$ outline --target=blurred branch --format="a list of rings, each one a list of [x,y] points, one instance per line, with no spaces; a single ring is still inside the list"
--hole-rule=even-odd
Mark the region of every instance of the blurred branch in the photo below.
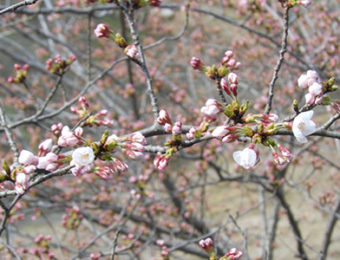
[[[332,215],[327,227],[324,237],[323,243],[322,246],[320,253],[319,260],[325,260],[327,257],[328,249],[331,243],[331,239],[336,223],[338,220],[338,218],[336,216],[337,213],[340,213],[340,196],[339,196]]]
[[[14,143],[13,139],[12,134],[9,127],[8,126],[5,113],[1,106],[0,107],[0,114],[1,126],[4,130],[7,137],[8,143],[13,153],[14,157],[14,165],[17,165],[18,163],[18,159],[19,155],[18,150],[15,143]]]
[[[0,15],[1,15],[8,12],[13,12],[17,9],[21,7],[35,4],[38,0],[24,0],[24,1],[14,4],[8,7],[4,8],[0,10]]]
[[[276,193],[276,195],[279,200],[281,205],[285,210],[287,214],[288,220],[296,239],[298,254],[299,252],[299,258],[303,259],[304,260],[308,260],[308,257],[304,249],[304,240],[303,240],[299,225],[295,218],[291,209],[285,198],[283,190],[280,187]]]

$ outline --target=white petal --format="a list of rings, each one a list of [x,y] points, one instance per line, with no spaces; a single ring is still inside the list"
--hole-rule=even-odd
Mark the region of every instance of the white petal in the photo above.
[[[312,121],[310,120],[306,122],[305,130],[303,132],[304,135],[306,136],[311,134],[315,132],[316,130],[316,124]]]
[[[310,120],[312,117],[314,113],[314,111],[312,110],[304,112],[303,112],[298,115],[297,117],[299,117],[303,119],[304,120]]]
[[[242,165],[242,151],[237,151],[233,153],[233,157],[236,163],[240,165],[241,167]]]
[[[251,167],[255,166],[257,160],[257,156],[255,151],[254,150],[249,148],[245,148],[243,151],[244,160],[243,167],[247,169],[251,168]]]
[[[307,138],[303,135],[301,131],[297,131],[299,132],[294,133],[294,135],[296,138],[298,142],[302,143],[306,143],[308,142]]]

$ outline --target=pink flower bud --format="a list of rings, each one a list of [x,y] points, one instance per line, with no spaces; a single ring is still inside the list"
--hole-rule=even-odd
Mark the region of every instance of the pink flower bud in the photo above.
[[[156,243],[158,246],[163,247],[165,244],[164,240],[157,240]]]
[[[235,59],[231,59],[227,62],[227,66],[230,67],[234,67],[236,64],[236,60]]]
[[[199,70],[203,67],[203,63],[200,59],[196,57],[192,57],[191,61],[190,62],[191,65],[194,70]]]
[[[305,95],[306,103],[306,104],[310,105],[314,103],[315,100],[315,96],[310,93],[308,93]]]
[[[38,148],[39,148],[39,156],[45,155],[47,152],[51,151],[53,145],[53,141],[50,137],[49,139],[47,139],[41,143],[40,144]]]
[[[14,64],[14,68],[17,70],[20,70],[21,69],[21,65],[17,64]]]
[[[10,78],[9,76],[7,81],[9,82],[7,83],[14,83],[15,81],[15,79],[14,78],[10,76]]]
[[[54,153],[51,152],[49,153],[45,156],[47,161],[50,163],[53,163],[57,161],[58,159],[58,155]]]
[[[158,154],[157,155],[154,160],[154,166],[158,168],[160,171],[164,170],[167,165],[168,165],[169,157],[161,154],[160,153]]]
[[[161,5],[162,1],[160,0],[150,0],[150,5],[155,7],[159,7]]]
[[[105,109],[102,109],[104,110],[100,110],[97,114],[97,117],[102,117],[107,115],[108,113],[109,112]]]
[[[228,56],[226,57],[232,58],[234,54],[232,50],[227,50],[224,54],[224,56]]]
[[[95,34],[97,38],[108,38],[110,36],[111,32],[111,31],[107,25],[102,23],[100,25],[99,23],[94,31]]]
[[[298,81],[298,85],[299,87],[304,89],[308,87],[308,78],[307,74],[303,74],[299,77]]]
[[[312,0],[299,0],[299,4],[305,7],[309,6],[312,2]]]
[[[91,253],[90,255],[90,259],[93,260],[99,260],[100,256],[98,253]]]
[[[280,151],[282,155],[288,162],[291,161],[291,160],[293,157],[292,153],[285,147],[280,144],[278,145],[280,150]]]
[[[78,102],[79,104],[85,107],[89,107],[89,105],[85,97],[84,96],[80,96],[82,97],[79,97]]]
[[[206,116],[209,117],[213,117],[215,116],[222,111],[222,105],[219,103],[214,99],[208,99],[205,104],[206,105],[201,108],[201,112]]]
[[[76,57],[73,53],[69,58],[70,63],[71,62],[74,62],[76,59]]]
[[[168,123],[166,123],[163,128],[164,128],[164,131],[168,133],[171,133],[172,131],[172,125]]]
[[[207,252],[209,253],[209,250],[210,252],[213,248],[213,242],[211,238],[206,238],[204,241],[203,239],[199,241],[199,244],[203,250],[204,249]]]
[[[222,142],[225,143],[229,143],[235,141],[238,137],[238,135],[236,134],[229,134],[222,138]]]
[[[25,165],[37,165],[38,161],[38,158],[31,152],[26,150],[22,150],[19,156],[19,163]]]
[[[237,250],[236,248],[231,248],[233,249],[230,249],[228,253],[224,256],[227,257],[229,258],[227,259],[234,260],[239,259],[241,258],[243,254],[242,252]]]
[[[171,124],[172,124],[170,117],[166,110],[162,110],[164,109],[160,110],[159,115],[157,119],[157,123],[161,125],[165,125],[166,123]]]
[[[83,128],[81,127],[77,127],[74,131],[74,135],[79,138],[83,136]]]
[[[176,122],[173,127],[172,129],[172,133],[174,136],[178,136],[181,135],[182,131],[182,123],[180,122]]]
[[[137,133],[133,133],[129,138],[130,141],[142,144],[142,145],[146,145],[147,143],[145,136],[139,132],[135,132]]]
[[[322,85],[320,83],[316,82],[314,82],[310,87],[309,85],[308,91],[311,95],[316,96],[320,95],[322,92]]]
[[[46,170],[50,172],[51,172],[55,171],[58,167],[58,164],[56,163],[49,163],[45,169]]]
[[[129,45],[125,48],[124,52],[127,56],[133,59],[138,59],[139,57],[139,53],[136,45]]]
[[[23,71],[27,72],[30,66],[28,64],[24,64],[22,70],[23,68]]]
[[[28,177],[25,173],[21,172],[17,173],[16,175],[15,190],[17,194],[23,194],[28,187]]]
[[[231,73],[228,74],[228,79],[229,83],[234,84],[238,84],[238,78],[237,74],[231,72]]]
[[[196,129],[193,127],[192,128],[191,127],[189,131],[186,135],[186,138],[189,140],[191,140],[195,138]]]
[[[230,58],[231,57],[225,56],[224,56],[221,61],[221,64],[225,66],[227,66],[225,65],[229,62]]]
[[[36,169],[37,167],[34,165],[29,165],[23,168],[24,173],[29,174],[33,173]]]
[[[222,89],[223,89],[228,96],[231,96],[231,92],[230,91],[229,86],[226,80],[224,78],[222,79],[220,84]]]
[[[93,167],[89,166],[85,166],[77,165],[75,167],[71,169],[72,174],[77,177],[78,176],[84,175],[88,173],[91,169]]]
[[[231,83],[230,88],[231,91],[236,98],[237,95],[237,91],[238,89],[236,84],[232,84]]]
[[[228,132],[230,132],[228,127],[226,126],[220,126],[216,127],[212,133],[212,136],[216,138],[222,138],[228,134],[230,133]]]

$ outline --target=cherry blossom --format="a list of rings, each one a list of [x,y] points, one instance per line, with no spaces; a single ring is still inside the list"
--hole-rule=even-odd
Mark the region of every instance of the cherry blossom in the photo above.
[[[28,186],[28,177],[25,173],[21,172],[17,173],[16,175],[15,190],[17,194],[23,194],[27,188]]]
[[[95,34],[97,38],[108,38],[110,36],[111,32],[111,31],[107,25],[102,23],[100,25],[99,23],[94,31]]]
[[[298,142],[302,143],[306,143],[308,141],[307,140],[306,136],[310,135],[316,131],[316,127],[315,123],[311,120],[312,117],[314,112],[311,110],[309,111],[300,113],[298,116],[296,116],[293,122],[292,131]]]
[[[82,166],[87,166],[92,164],[95,157],[92,148],[88,147],[80,147],[73,151],[71,165]]]
[[[22,150],[19,156],[19,163],[25,165],[37,165],[38,161],[38,158],[31,152],[26,150]]]
[[[238,164],[244,168],[247,169],[249,169],[255,166],[258,161],[258,157],[256,151],[253,149],[249,148],[245,148],[245,149],[241,151],[237,151],[233,153],[233,157],[237,164]]]

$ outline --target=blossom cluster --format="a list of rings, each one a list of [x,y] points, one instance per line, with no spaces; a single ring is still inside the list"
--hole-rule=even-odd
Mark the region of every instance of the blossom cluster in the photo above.
[[[60,75],[58,76],[63,75],[70,66],[76,59],[76,57],[75,55],[71,55],[68,59],[63,59],[59,54],[55,56],[54,59],[50,58],[46,61],[46,69],[52,73],[53,74]]]
[[[114,135],[109,136],[107,131],[104,133],[99,143],[91,142],[83,138],[83,127],[78,127],[73,131],[68,126],[64,126],[61,123],[52,125],[51,130],[57,137],[57,145],[53,146],[53,140],[50,138],[43,141],[39,146],[39,151],[37,156],[31,152],[26,150],[21,150],[18,160],[20,165],[12,171],[4,162],[2,177],[6,180],[14,180],[15,184],[15,190],[17,194],[24,194],[29,187],[30,178],[33,173],[41,171],[52,172],[68,164],[72,166],[71,171],[74,176],[84,175],[94,169],[95,173],[102,178],[106,179],[110,178],[112,174],[116,174],[124,172],[128,169],[128,165],[117,158],[112,156],[116,148],[120,148],[123,153],[131,159],[138,160],[145,158],[143,152],[145,151],[146,139],[142,134],[138,132],[126,137],[118,137]],[[71,156],[66,154],[58,154],[58,148],[77,148],[72,151]],[[97,158],[100,166],[95,167],[94,163]]]
[[[41,170],[52,171],[56,170],[62,163],[63,155],[59,155],[51,151],[53,143],[51,139],[47,139],[39,145],[39,153],[36,157],[32,152],[25,150],[21,150],[18,160],[21,166],[16,169],[15,180],[15,190],[17,194],[23,194],[28,187],[29,183],[29,176],[37,170]]]
[[[321,83],[318,75],[316,71],[310,70],[300,76],[298,80],[298,86],[303,89],[308,89],[308,93],[305,95],[306,103],[309,105],[316,103],[314,104],[321,104],[323,99],[323,87]]]
[[[80,96],[78,100],[78,106],[71,106],[70,110],[75,114],[78,116],[78,120],[85,118],[83,117],[87,117],[86,121],[83,124],[83,126],[90,126],[88,127],[97,126],[103,126],[112,127],[113,125],[113,120],[110,119],[108,111],[105,109],[100,110],[100,111],[95,113],[91,111],[90,112],[90,108],[89,104],[84,96]]]
[[[214,252],[214,246],[213,241],[211,238],[207,238],[199,241],[199,246],[209,254],[209,259],[216,260],[217,260],[217,257],[215,253]],[[234,260],[241,259],[243,255],[242,251],[237,250],[239,249],[233,248],[232,247],[225,255],[218,259],[221,260]]]
[[[285,147],[269,137],[281,129],[290,129],[291,125],[287,123],[277,123],[278,116],[274,114],[246,114],[248,107],[248,100],[241,105],[237,98],[238,78],[237,74],[230,71],[239,68],[240,64],[233,58],[234,54],[231,50],[225,52],[221,62],[221,66],[205,66],[199,58],[193,57],[190,62],[193,69],[205,72],[206,76],[218,82],[218,88],[223,91],[220,95],[227,94],[232,100],[231,104],[227,104],[223,105],[214,99],[208,99],[205,104],[201,109],[201,113],[209,123],[216,121],[217,115],[223,112],[229,119],[228,123],[217,127],[212,130],[211,136],[220,140],[225,143],[234,141],[241,137],[251,138],[252,144],[243,150],[234,152],[233,157],[237,164],[248,170],[254,167],[259,161],[259,152],[254,148],[256,144],[261,144],[267,147],[271,148],[274,163],[281,167],[293,159],[292,153]],[[323,86],[318,75],[315,71],[310,70],[306,73],[302,74],[298,80],[298,87],[309,90],[305,97],[307,105],[326,103],[325,93],[337,90],[333,79],[330,80]],[[297,114],[292,125],[292,131],[298,142],[304,143],[308,141],[306,137],[316,131],[316,125],[311,119],[313,114],[312,110]],[[164,156],[156,156],[158,166],[163,169],[167,164],[168,157]],[[188,134],[189,139],[194,139],[195,128],[191,128]],[[295,111],[299,113],[298,107]],[[227,80],[223,77],[227,75]]]
[[[25,64],[22,66],[18,64],[14,64],[14,67],[16,71],[16,76],[14,77],[9,77],[8,80],[9,83],[23,83],[25,80],[28,74],[29,65],[27,64]]]

